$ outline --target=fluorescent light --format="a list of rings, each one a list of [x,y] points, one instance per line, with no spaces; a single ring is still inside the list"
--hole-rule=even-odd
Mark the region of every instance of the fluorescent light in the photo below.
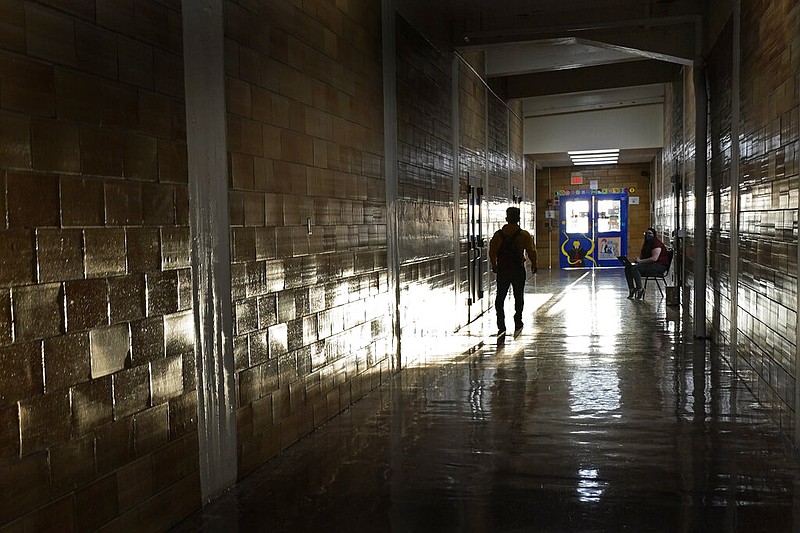
[[[620,149],[602,149],[600,150],[592,150],[570,151],[566,152],[571,156],[576,155],[590,155],[613,154],[618,154],[620,151]]]
[[[603,155],[602,154],[598,155],[592,155],[570,156],[573,161],[580,160],[603,159],[616,159],[619,157],[614,154],[607,154]]]
[[[574,166],[588,165],[609,164],[615,164],[619,161],[616,159],[600,159],[598,160],[581,160],[572,162]]]
[[[577,166],[586,165],[617,164],[620,149],[601,149],[599,150],[581,150],[569,151],[567,152],[572,162],[572,164]]]

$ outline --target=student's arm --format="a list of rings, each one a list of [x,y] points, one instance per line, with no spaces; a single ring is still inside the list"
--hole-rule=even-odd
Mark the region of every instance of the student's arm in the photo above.
[[[489,245],[489,256],[492,272],[497,272],[497,254],[500,243],[500,238],[496,232],[491,239]]]
[[[661,252],[661,247],[657,247],[652,250],[652,254],[650,258],[642,259],[641,259],[637,262],[644,263],[653,263],[657,262],[658,258],[659,257]]]
[[[538,262],[537,264],[538,256],[537,251],[533,242],[532,235],[531,237],[529,233],[525,242],[525,250],[527,257],[531,263],[531,269],[532,273],[536,273],[538,269]]]

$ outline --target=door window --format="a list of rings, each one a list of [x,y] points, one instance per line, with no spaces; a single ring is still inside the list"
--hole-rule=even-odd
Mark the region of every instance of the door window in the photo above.
[[[621,228],[620,211],[620,200],[611,199],[597,201],[598,211],[598,218],[597,222],[598,233],[619,232]]]
[[[590,223],[590,205],[589,201],[580,201],[575,200],[567,202],[567,207],[566,232],[569,234],[585,234],[589,233]]]

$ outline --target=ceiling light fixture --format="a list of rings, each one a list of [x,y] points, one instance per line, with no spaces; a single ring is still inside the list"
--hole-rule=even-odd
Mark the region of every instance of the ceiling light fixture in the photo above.
[[[591,155],[573,156],[569,157],[573,160],[581,160],[602,159],[617,159],[618,156],[614,154],[604,154],[606,155],[600,154],[602,155]]]
[[[600,150],[580,150],[567,152],[572,162],[572,164],[577,166],[584,165],[617,164],[620,150],[618,149],[602,149]]]
[[[570,151],[566,152],[571,156],[593,155],[610,154],[618,154],[620,151],[620,149],[603,149],[599,150],[588,150]]]
[[[597,165],[610,164],[615,164],[619,161],[615,159],[610,159],[606,160],[590,160],[574,161],[571,163],[575,166]]]

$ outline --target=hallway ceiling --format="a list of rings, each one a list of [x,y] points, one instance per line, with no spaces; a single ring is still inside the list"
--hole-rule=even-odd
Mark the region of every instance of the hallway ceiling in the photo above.
[[[397,0],[399,10],[427,35],[436,46],[445,49],[454,49],[466,56],[473,51],[485,52],[486,76],[493,91],[504,99],[522,99],[525,117],[581,112],[612,108],[650,105],[663,102],[664,84],[672,81],[684,65],[690,65],[696,54],[695,47],[706,0],[437,0],[433,2],[418,0]],[[561,166],[570,164],[565,150],[582,148],[570,144],[570,139],[564,138],[564,153],[532,154],[544,166]],[[620,163],[652,161],[659,147],[644,147],[621,152]]]

